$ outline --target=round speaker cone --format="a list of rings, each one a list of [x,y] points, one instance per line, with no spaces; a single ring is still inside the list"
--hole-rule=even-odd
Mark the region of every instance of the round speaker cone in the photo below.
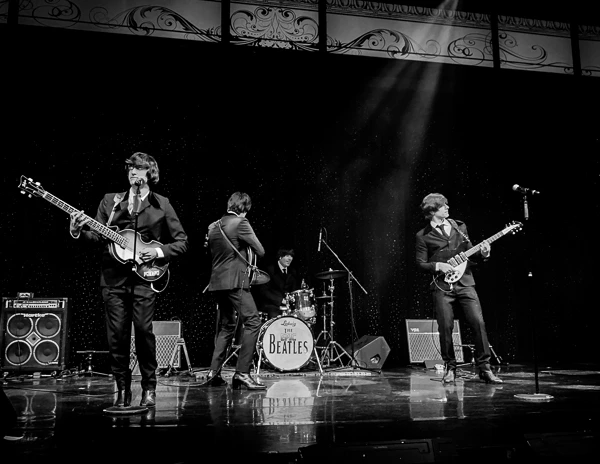
[[[5,353],[5,359],[11,364],[16,366],[20,366],[28,362],[32,355],[31,347],[26,343],[20,340],[12,341],[6,348]]]
[[[11,336],[17,338],[24,338],[32,331],[33,325],[31,318],[26,317],[21,314],[14,314],[8,319],[6,327],[7,333]]]
[[[50,314],[45,314],[37,320],[36,324],[36,328],[41,337],[49,338],[54,336],[60,332],[61,322],[59,317],[55,314],[49,313]]]
[[[59,354],[59,347],[54,341],[50,340],[44,340],[39,343],[35,346],[34,353],[34,357],[37,362],[45,365],[49,364],[54,363],[58,360]]]

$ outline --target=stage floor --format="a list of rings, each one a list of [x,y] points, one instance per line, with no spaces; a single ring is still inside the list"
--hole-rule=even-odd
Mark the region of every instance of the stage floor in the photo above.
[[[156,409],[135,416],[114,416],[102,412],[113,403],[114,390],[112,379],[103,376],[67,375],[57,378],[5,377],[4,390],[19,415],[18,426],[13,434],[21,439],[0,441],[2,461],[12,457],[22,462],[82,462],[89,459],[116,462],[137,461],[167,463],[201,462],[212,459],[220,463],[249,458],[254,462],[370,462],[386,460],[408,462],[574,462],[597,454],[600,378],[599,366],[540,366],[537,379],[532,365],[493,366],[505,383],[491,386],[481,382],[470,367],[459,369],[459,379],[453,384],[444,386],[441,382],[442,372],[418,366],[384,369],[381,373],[346,368],[290,373],[261,370],[261,380],[268,386],[265,391],[234,391],[229,387],[201,387],[200,382],[207,371],[197,369],[159,378]],[[139,377],[134,386],[134,404],[140,403]],[[223,375],[229,382],[233,372],[227,369]]]

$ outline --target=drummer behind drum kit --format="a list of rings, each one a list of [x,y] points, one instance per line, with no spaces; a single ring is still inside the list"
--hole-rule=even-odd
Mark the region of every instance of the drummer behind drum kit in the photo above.
[[[260,371],[261,361],[280,372],[298,371],[307,365],[311,360],[317,363],[320,373],[323,365],[328,366],[332,363],[341,363],[344,356],[351,361],[352,357],[334,339],[333,329],[334,297],[334,280],[346,276],[348,272],[331,269],[314,275],[320,280],[329,280],[329,296],[324,291],[322,296],[315,297],[312,289],[308,289],[303,279],[301,289],[286,294],[281,307],[282,315],[266,321],[261,327],[257,342],[258,363],[257,368],[257,375]],[[317,323],[318,306],[315,301],[322,304],[323,328],[315,340],[312,327]],[[317,350],[321,350],[320,357]]]

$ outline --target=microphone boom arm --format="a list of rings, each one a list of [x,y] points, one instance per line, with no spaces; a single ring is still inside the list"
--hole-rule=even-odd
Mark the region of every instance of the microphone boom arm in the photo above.
[[[338,261],[342,266],[348,273],[349,277],[357,283],[357,284],[365,294],[369,294],[368,293],[365,289],[360,283],[354,276],[353,274],[341,260],[338,256],[331,248],[328,244],[325,239],[321,239],[321,241],[327,248],[336,258]]]

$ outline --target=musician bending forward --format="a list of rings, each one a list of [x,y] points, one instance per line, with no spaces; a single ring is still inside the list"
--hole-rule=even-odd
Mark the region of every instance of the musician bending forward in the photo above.
[[[152,328],[156,297],[151,281],[141,278],[140,264],[145,263],[150,268],[154,259],[159,258],[155,263],[163,266],[176,256],[183,254],[188,248],[187,236],[169,199],[150,190],[159,180],[159,169],[155,158],[144,153],[136,152],[124,162],[130,187],[126,192],[106,194],[99,205],[95,219],[101,225],[114,226],[120,231],[127,229],[134,230],[136,213],[139,238],[136,242],[136,253],[139,258],[138,266],[116,259],[111,252],[122,249],[105,240],[101,234],[93,230],[81,230],[90,220],[82,211],[71,214],[70,233],[75,238],[82,237],[88,241],[104,245],[101,268],[100,283],[105,309],[108,342],[111,368],[118,392],[113,406],[128,407],[131,403],[131,382],[130,357],[131,327],[133,322],[135,337],[135,349],[141,376],[142,397],[139,406],[156,407],[156,370],[158,365],[156,357],[156,343]],[[156,282],[157,288],[166,279],[165,275]],[[152,245],[146,247],[140,240]]]
[[[472,247],[465,223],[450,219],[448,201],[442,194],[432,193],[424,198],[421,204],[422,210],[429,224],[416,234],[416,261],[420,270],[434,275],[431,287],[433,300],[439,331],[441,356],[445,363],[445,372],[441,382],[446,383],[455,382],[456,361],[452,335],[454,323],[454,307],[458,305],[462,309],[468,323],[472,326],[475,336],[475,353],[476,365],[479,371],[479,377],[487,383],[503,383],[491,370],[490,365],[491,352],[480,303],[471,269],[472,262],[468,260],[464,273],[459,280],[449,285],[443,277],[454,269],[447,261],[459,253],[467,250]],[[481,245],[480,251],[473,255],[474,260],[486,260],[490,254],[490,244],[484,240]]]
[[[227,212],[220,220],[210,224],[208,231],[208,244],[212,259],[212,268],[209,289],[216,297],[219,309],[221,327],[217,337],[205,386],[221,386],[226,384],[220,373],[229,346],[234,338],[237,319],[244,326],[240,350],[238,354],[235,373],[232,380],[232,388],[238,389],[243,386],[251,390],[266,389],[264,385],[257,382],[250,374],[251,365],[261,324],[261,319],[251,292],[246,260],[251,260],[248,253],[253,252],[261,258],[266,253],[246,217],[252,203],[248,193],[234,192],[227,202]]]

